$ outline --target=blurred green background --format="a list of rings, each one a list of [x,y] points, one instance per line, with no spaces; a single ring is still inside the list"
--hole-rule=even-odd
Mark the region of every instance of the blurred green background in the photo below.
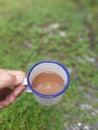
[[[9,107],[0,111],[0,130],[98,130],[98,1],[96,0],[48,0],[50,1],[42,0],[39,1],[35,0],[19,0],[15,1],[5,0],[0,0],[0,68],[9,69],[22,70],[27,73],[31,66],[35,63],[40,61],[49,59],[57,61],[61,63],[67,67],[70,73],[71,77],[71,81],[70,85],[68,89],[64,94],[62,100],[57,104],[51,107],[46,107],[41,105],[36,102],[31,94],[23,93],[16,101],[16,102]]]

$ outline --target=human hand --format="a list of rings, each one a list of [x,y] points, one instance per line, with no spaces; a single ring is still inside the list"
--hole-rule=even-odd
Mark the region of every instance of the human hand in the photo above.
[[[25,77],[25,73],[21,71],[8,70],[0,69],[0,109],[4,108],[8,106],[13,103],[16,99],[26,88],[26,86],[22,86],[21,84],[23,81]]]

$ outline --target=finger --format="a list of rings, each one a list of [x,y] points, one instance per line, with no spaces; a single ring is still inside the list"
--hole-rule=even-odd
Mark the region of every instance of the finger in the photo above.
[[[13,75],[16,76],[16,81],[14,82],[14,86],[17,85],[21,84],[26,76],[25,77],[25,73],[22,71],[9,70],[6,70],[8,73]]]
[[[13,94],[9,94],[11,95],[5,99],[5,100],[0,102],[1,109],[6,107],[12,104],[16,99],[16,98]]]
[[[4,106],[0,106],[0,109],[3,109]]]
[[[19,85],[21,86],[16,87],[13,92],[14,96],[16,96],[16,97],[20,95],[26,88],[26,86],[23,86]]]
[[[16,98],[26,89],[26,86],[19,86],[12,91],[12,92],[4,101],[0,102],[1,109],[2,108],[4,108],[10,105],[14,102],[15,102]]]
[[[10,74],[5,71],[7,70],[0,70],[0,89],[11,86],[12,84],[13,86],[16,80],[16,77],[15,76]]]

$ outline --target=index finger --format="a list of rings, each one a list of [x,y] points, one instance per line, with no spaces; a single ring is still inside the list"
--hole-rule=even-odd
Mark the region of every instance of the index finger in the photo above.
[[[16,76],[16,79],[14,83],[15,86],[21,84],[24,80],[24,79],[26,76],[24,72],[22,71],[10,70],[6,70],[7,72],[8,73],[12,75]]]

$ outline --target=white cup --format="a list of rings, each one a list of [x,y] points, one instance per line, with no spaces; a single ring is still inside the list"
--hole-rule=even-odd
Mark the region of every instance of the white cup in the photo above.
[[[66,67],[65,67],[61,64],[57,62],[53,61],[44,61],[37,63],[33,66],[31,68],[29,72],[28,71],[27,79],[24,80],[23,85],[28,85],[27,89],[24,91],[28,92],[32,92],[34,94],[35,100],[39,103],[43,105],[50,106],[56,104],[61,98],[63,94],[67,89],[69,85],[70,81],[70,76],[68,71]],[[49,71],[57,73],[60,77],[64,80],[65,84],[64,88],[62,90],[55,94],[49,95],[42,94],[36,91],[32,86],[32,82],[37,75],[43,72],[47,72],[45,71]]]

